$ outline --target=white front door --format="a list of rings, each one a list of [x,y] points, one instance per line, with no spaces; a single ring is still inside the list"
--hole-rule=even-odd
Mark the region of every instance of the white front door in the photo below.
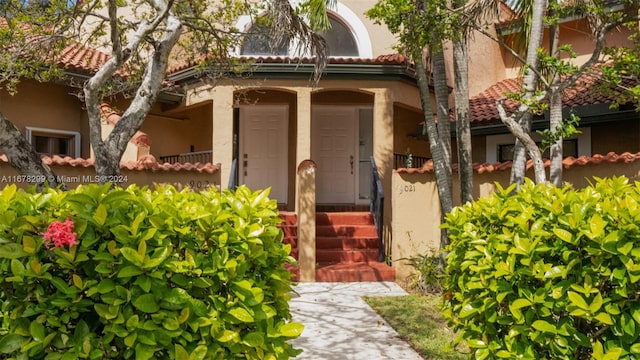
[[[355,203],[355,190],[356,168],[358,164],[355,142],[357,109],[353,107],[347,107],[315,106],[312,112],[312,159],[317,164],[316,192],[317,202],[323,204]]]
[[[284,105],[255,105],[240,107],[240,139],[238,167],[240,183],[246,185],[252,190],[265,189],[271,186],[270,198],[277,199],[278,203],[287,203],[288,124],[288,106]]]

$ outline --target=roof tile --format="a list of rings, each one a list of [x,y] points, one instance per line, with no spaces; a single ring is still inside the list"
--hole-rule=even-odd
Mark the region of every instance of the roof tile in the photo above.
[[[567,169],[575,166],[596,165],[610,163],[632,163],[640,160],[640,152],[636,153],[631,153],[627,152],[620,154],[611,152],[605,155],[596,154],[592,156],[568,157],[563,160],[563,167]],[[474,171],[479,174],[510,170],[512,166],[512,161],[496,163],[474,163],[472,166]],[[394,170],[394,172],[411,174],[420,173],[434,173],[433,161],[429,160],[424,164],[422,168],[402,168]],[[534,165],[530,159],[527,163],[527,169],[531,169]],[[544,166],[549,168],[550,164],[549,159],[544,159]],[[458,164],[452,164],[452,171],[458,171]]]
[[[182,171],[187,172],[197,172],[202,173],[204,172],[212,174],[220,170],[221,164],[203,163],[189,163],[173,164],[167,163],[161,164],[151,155],[147,155],[135,162],[120,162],[120,168],[135,171],[164,171],[168,172],[173,171],[178,172]],[[93,167],[95,163],[94,159],[89,159],[66,157],[61,157],[56,155],[52,157],[46,156],[42,156],[43,162],[48,165],[79,167]],[[0,162],[8,163],[7,156],[4,154],[0,156]]]
[[[497,100],[503,98],[508,94],[517,92],[522,90],[523,78],[509,78],[501,81],[493,85],[480,94],[470,98],[470,117],[472,123],[478,123],[494,121],[500,121],[496,103]],[[579,77],[574,86],[565,89],[563,96],[563,107],[569,107],[609,103],[615,102],[616,98],[614,94],[604,94],[596,89],[596,86],[600,84],[599,72],[586,73]],[[505,109],[509,115],[516,111],[519,104],[515,101],[509,99],[504,102]],[[640,81],[626,78],[621,85],[628,88],[638,85]]]

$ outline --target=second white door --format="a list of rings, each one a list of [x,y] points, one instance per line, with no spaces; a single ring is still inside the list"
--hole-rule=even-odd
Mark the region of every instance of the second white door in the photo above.
[[[323,204],[355,203],[355,185],[357,161],[355,142],[355,130],[356,108],[350,107],[315,106],[312,113],[312,159],[317,163],[317,176],[316,180],[317,202]]]

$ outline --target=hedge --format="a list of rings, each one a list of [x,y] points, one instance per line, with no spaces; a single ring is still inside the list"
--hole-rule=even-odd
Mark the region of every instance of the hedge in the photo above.
[[[286,341],[300,336],[303,326],[291,320],[288,302],[291,290],[290,275],[284,267],[289,258],[290,246],[283,245],[276,203],[268,198],[268,192],[253,192],[242,186],[235,192],[210,190],[202,192],[178,191],[172,187],[112,189],[107,185],[82,186],[70,191],[47,189],[42,192],[17,190],[15,186],[7,186],[0,193],[0,356],[11,359],[189,359],[287,359],[300,353]]]
[[[472,357],[479,359],[640,359],[640,182],[631,183],[625,178],[598,179],[589,187],[577,191],[568,186],[561,188],[540,184],[527,184],[514,195],[514,187],[502,189],[493,195],[455,209],[447,216],[445,225],[451,238],[446,269],[444,315],[459,333],[458,342],[463,341],[472,349]]]

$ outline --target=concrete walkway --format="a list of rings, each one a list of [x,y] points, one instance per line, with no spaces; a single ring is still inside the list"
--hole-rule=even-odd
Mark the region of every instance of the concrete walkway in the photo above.
[[[295,359],[310,360],[380,360],[384,359],[403,360],[418,360],[422,359],[407,343],[400,339],[396,332],[363,301],[362,296],[383,296],[406,295],[405,291],[394,282],[365,282],[361,283],[299,283],[294,289],[298,295],[294,294],[290,303],[291,312],[294,320],[305,325],[305,329],[300,337],[291,342],[296,347],[305,351]]]

